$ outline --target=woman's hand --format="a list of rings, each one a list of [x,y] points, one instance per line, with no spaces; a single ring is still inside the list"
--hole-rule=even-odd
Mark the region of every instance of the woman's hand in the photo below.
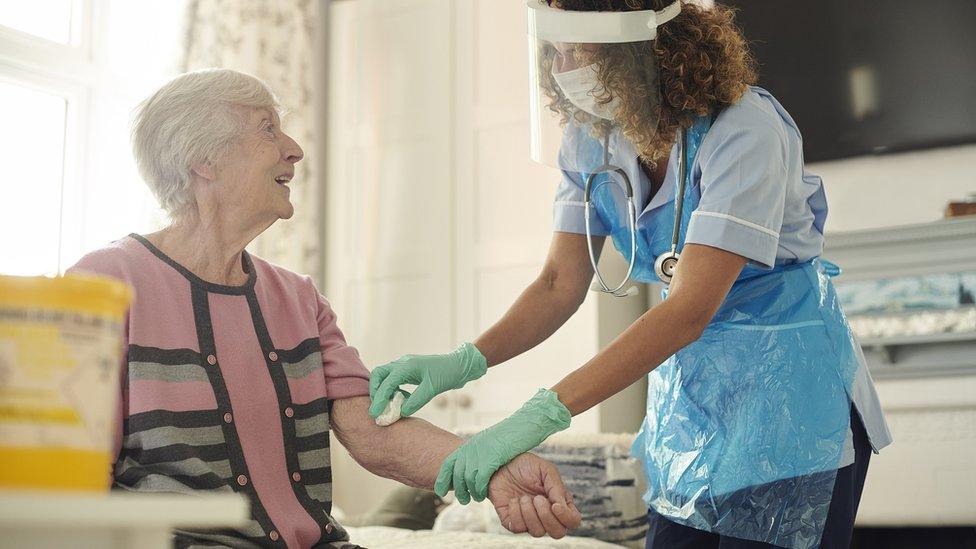
[[[492,477],[488,487],[488,495],[503,526],[514,534],[528,532],[535,537],[546,535],[556,539],[563,537],[570,530],[580,526],[582,516],[573,503],[572,496],[566,488],[554,464],[528,453],[520,455],[497,471]]]
[[[498,469],[511,461],[517,456],[534,448],[552,434],[569,427],[571,415],[568,409],[560,402],[556,393],[546,389],[541,390],[508,418],[476,434],[458,448],[444,460],[434,486],[435,493],[444,497],[452,486],[459,503],[468,504],[471,498],[481,502],[487,496],[489,481]]]
[[[413,414],[437,395],[448,390],[460,388],[469,381],[479,378],[487,372],[487,360],[472,343],[464,343],[452,353],[436,355],[406,355],[390,363],[378,367],[372,370],[369,387],[372,402],[368,413],[374,418],[382,414],[397,389],[404,384],[418,385],[416,389],[406,400],[401,409],[401,415],[405,417]]]

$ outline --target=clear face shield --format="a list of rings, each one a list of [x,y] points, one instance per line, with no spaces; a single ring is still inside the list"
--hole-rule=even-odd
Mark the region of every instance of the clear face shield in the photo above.
[[[604,87],[600,80],[601,71],[613,80],[618,81],[622,67],[613,65],[629,58],[625,49],[648,51],[657,35],[657,27],[672,19],[680,13],[680,1],[676,0],[661,11],[648,10],[608,12],[568,11],[550,7],[545,0],[527,0],[528,14],[531,156],[536,161],[552,167],[574,169],[583,166],[563,166],[569,158],[560,159],[560,150],[567,133],[576,133],[572,130],[591,130],[587,133],[598,140],[605,133],[614,129],[613,117],[621,100]],[[658,102],[658,97],[645,97],[649,101]]]
[[[592,194],[605,184],[617,195],[630,229],[630,266],[624,280],[614,288],[606,284],[596,264],[596,259],[591,246],[590,255],[598,281],[593,289],[621,297],[636,294],[636,288],[623,289],[631,274],[636,254],[636,207],[633,199],[634,189],[619,161],[613,158],[611,139],[619,129],[614,117],[653,112],[659,102],[652,48],[658,26],[680,14],[680,0],[659,11],[650,10],[609,12],[569,11],[550,7],[545,0],[527,0],[530,80],[530,143],[532,160],[577,176],[584,187],[585,217],[588,237],[590,232]],[[610,80],[622,88],[617,94],[604,85]],[[625,66],[632,74],[622,74]]]

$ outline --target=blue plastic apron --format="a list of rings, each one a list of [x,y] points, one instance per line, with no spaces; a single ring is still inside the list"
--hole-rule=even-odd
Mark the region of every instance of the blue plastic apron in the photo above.
[[[819,259],[765,269],[749,266],[743,269],[718,312],[700,338],[671,357],[648,375],[647,415],[632,451],[644,464],[649,486],[644,499],[656,512],[678,523],[728,536],[805,549],[819,545],[849,425],[850,391],[858,365],[855,343],[829,276],[837,274],[836,267]],[[673,201],[640,221],[634,279],[645,282],[657,281],[652,268],[658,255],[670,249],[675,211]],[[611,233],[615,246],[628,259],[631,252],[627,223],[611,185],[603,185],[593,194],[597,214]],[[702,191],[692,178],[696,152],[712,121],[703,116],[689,129],[686,189],[679,242],[680,252],[691,214],[697,207]]]

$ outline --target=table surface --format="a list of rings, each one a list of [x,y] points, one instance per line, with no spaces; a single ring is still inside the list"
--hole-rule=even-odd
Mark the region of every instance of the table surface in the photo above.
[[[194,496],[181,495],[128,493],[115,491],[103,494],[76,492],[36,492],[0,490],[0,528],[30,529],[35,528],[56,529],[60,527],[101,529],[130,528],[206,527],[232,527],[244,525],[249,518],[249,504],[246,498],[237,494]]]

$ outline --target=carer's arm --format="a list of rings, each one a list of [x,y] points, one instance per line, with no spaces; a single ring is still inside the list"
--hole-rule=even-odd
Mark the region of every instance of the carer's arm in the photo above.
[[[699,338],[725,299],[732,285],[747,262],[745,257],[723,250],[705,245],[689,244],[684,247],[667,299],[644,314],[602,351],[584,365],[561,380],[552,389],[574,417],[625,388],[655,368],[673,354]]]
[[[584,300],[593,277],[593,272],[588,253],[586,236],[558,231],[553,233],[550,249],[540,274],[520,295],[501,319],[475,340],[474,344],[486,359],[489,368],[507,361],[533,348],[550,337],[574,315]],[[595,256],[599,257],[605,238],[595,235],[592,239]]]

